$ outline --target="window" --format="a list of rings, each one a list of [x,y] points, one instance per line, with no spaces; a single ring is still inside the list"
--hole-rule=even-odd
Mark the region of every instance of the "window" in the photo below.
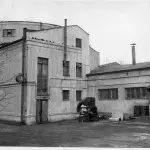
[[[76,101],[81,101],[81,97],[82,91],[78,90],[76,92]]]
[[[78,38],[76,38],[76,47],[81,48],[82,48],[82,40]]]
[[[82,77],[82,63],[76,63],[76,77]]]
[[[37,95],[47,95],[48,93],[48,59],[44,58],[38,58],[38,65],[37,72],[38,70],[37,75]]]
[[[70,76],[69,71],[69,61],[63,61],[63,76]]]
[[[14,29],[4,29],[3,32],[3,37],[11,37],[15,36],[15,34],[16,30]]]
[[[113,100],[118,99],[118,89],[100,89],[99,88],[98,93],[99,100],[108,100],[115,99]]]
[[[63,90],[63,101],[69,101],[69,90]]]
[[[126,99],[146,99],[147,97],[147,88],[145,87],[135,87],[131,88],[125,88],[125,95]]]

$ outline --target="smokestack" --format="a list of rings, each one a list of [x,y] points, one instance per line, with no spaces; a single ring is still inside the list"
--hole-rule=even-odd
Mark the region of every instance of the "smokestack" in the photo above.
[[[132,48],[132,65],[136,65],[136,60],[135,47],[136,44],[134,43],[132,44],[130,44]]]
[[[65,19],[64,33],[64,61],[66,61],[67,53],[67,19]]]

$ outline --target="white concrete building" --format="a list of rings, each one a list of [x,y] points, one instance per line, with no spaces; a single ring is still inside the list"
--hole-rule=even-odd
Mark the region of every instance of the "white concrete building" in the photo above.
[[[23,21],[0,21],[0,44],[5,43],[11,42],[19,39],[22,38],[23,34],[23,28],[27,28],[33,30],[39,30],[52,28],[56,27],[60,27],[61,26],[47,23],[38,22],[24,21]]]
[[[150,84],[150,62],[138,63],[134,62],[133,60],[133,64],[123,65],[121,65],[117,63],[111,63],[106,65],[100,66],[96,69],[93,70],[87,75],[88,79],[88,96],[92,96],[96,98],[96,103],[98,107],[98,111],[100,112],[111,113],[113,118],[128,118],[131,116],[148,116],[149,114],[149,92],[147,88]]]
[[[87,96],[96,98],[96,103],[99,112],[112,114],[112,117],[127,118],[130,116],[136,116],[149,115],[149,92],[147,88],[150,84],[150,62],[136,63],[135,58],[135,44],[132,45],[132,53],[133,59],[132,64],[122,65],[114,63],[99,66],[99,53],[92,48],[89,43],[89,34],[77,25],[64,26],[64,27],[52,25],[46,26],[48,24],[45,24],[45,29],[41,29],[39,24],[35,24],[35,28],[33,27],[23,31],[22,28],[27,26],[15,27],[11,28],[11,24],[8,28],[12,29],[15,28],[17,33],[15,38],[3,37],[1,35],[1,42],[4,42],[8,44],[2,44],[0,48],[0,119],[20,122],[24,122],[27,124],[31,124],[37,122],[55,121],[65,119],[72,119],[77,117],[76,108],[77,104],[82,98]],[[17,82],[22,80],[24,78],[24,82]],[[8,29],[6,27],[2,29]],[[8,43],[10,39],[11,43]]]
[[[0,87],[1,97],[1,102],[0,119],[13,121],[24,122],[27,124],[31,124],[37,122],[57,121],[57,120],[77,118],[76,109],[78,102],[82,98],[87,96],[87,81],[86,74],[90,73],[91,69],[98,67],[99,63],[99,53],[92,49],[89,45],[89,34],[80,27],[76,25],[71,25],[73,26],[58,27],[51,29],[47,29],[38,31],[28,30],[25,33],[23,38],[8,44],[4,45],[0,48],[0,58],[2,66],[1,71]],[[17,81],[23,78],[25,78],[23,83]],[[65,39],[68,39],[66,44]]]

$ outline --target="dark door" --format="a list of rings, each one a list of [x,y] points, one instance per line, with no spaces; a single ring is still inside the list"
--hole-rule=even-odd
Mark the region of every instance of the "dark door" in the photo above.
[[[134,116],[137,117],[138,117],[140,112],[139,111],[139,106],[134,106]]]
[[[41,105],[42,109],[41,120],[41,122],[47,122],[48,120],[48,101],[46,100],[42,100],[42,105],[41,103],[42,107]]]
[[[149,106],[134,106],[134,116],[138,117],[139,116],[149,116]]]
[[[140,116],[149,116],[149,106],[140,106],[141,112]]]
[[[149,116],[149,106],[146,106],[145,110],[146,112],[146,116]]]
[[[44,123],[48,121],[48,100],[37,100],[36,109],[36,121],[39,123]]]

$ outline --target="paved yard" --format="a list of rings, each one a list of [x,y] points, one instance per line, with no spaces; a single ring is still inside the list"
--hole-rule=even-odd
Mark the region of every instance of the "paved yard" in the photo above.
[[[40,146],[59,147],[57,146],[64,147],[119,147],[150,147],[150,124],[146,123],[144,124],[140,124],[135,122],[131,122],[115,123],[103,121],[97,122],[83,123],[79,123],[75,120],[70,121],[65,121],[54,123],[43,124],[28,126],[21,126],[4,124],[0,123],[0,145],[3,146]]]

